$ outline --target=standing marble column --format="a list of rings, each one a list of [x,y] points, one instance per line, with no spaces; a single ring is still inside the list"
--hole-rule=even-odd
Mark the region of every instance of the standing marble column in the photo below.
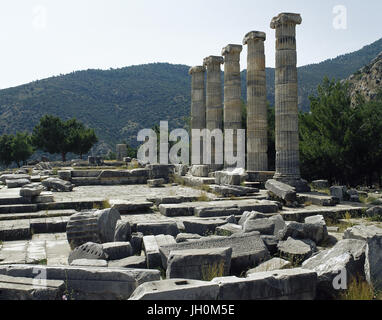
[[[267,132],[268,125],[267,120],[266,82],[265,56],[264,49],[264,42],[266,39],[266,33],[257,31],[251,31],[245,35],[243,42],[247,46],[247,171],[268,171],[268,158],[267,153],[268,149]]]
[[[204,59],[203,64],[206,68],[207,72],[206,93],[206,128],[211,131],[215,129],[223,129],[223,107],[222,94],[221,73],[221,69],[220,65],[224,63],[223,57],[219,56],[209,56]],[[212,166],[211,165],[212,170],[217,169],[222,166],[220,164],[216,165],[215,160],[215,144],[212,140],[211,152]]]
[[[231,129],[233,130],[233,144],[226,145],[225,151],[235,156],[237,155],[237,130],[242,128],[241,95],[241,85],[240,62],[240,54],[242,50],[242,46],[240,45],[230,44],[222,49],[222,56],[224,56],[224,130]]]
[[[275,95],[276,149],[276,172],[274,178],[280,181],[296,187],[296,191],[304,191],[309,188],[301,181],[299,162],[299,143],[298,120],[298,95],[297,72],[296,33],[296,25],[301,24],[302,20],[300,14],[288,13],[281,13],[271,21],[271,28],[276,30],[276,58],[275,81]]]
[[[189,73],[192,77],[191,84],[191,129],[197,129],[201,130],[206,128],[206,111],[205,88],[205,68],[202,66],[197,66],[190,68]],[[200,138],[200,164],[203,163],[203,142]]]

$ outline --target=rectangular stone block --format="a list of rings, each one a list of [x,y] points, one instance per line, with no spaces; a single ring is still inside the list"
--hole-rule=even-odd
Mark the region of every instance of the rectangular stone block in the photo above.
[[[64,292],[64,281],[58,280],[54,280],[34,279],[22,277],[13,277],[4,275],[0,275],[0,300],[62,300]]]
[[[219,285],[219,291],[218,300],[314,300],[316,295],[317,275],[314,271],[297,268],[293,269],[278,270],[266,272],[261,272],[250,274],[247,278],[227,277],[215,278],[212,282]]]
[[[111,269],[102,267],[87,267],[65,266],[45,266],[41,265],[37,266],[29,265],[2,265],[0,268],[0,274],[13,277],[35,278],[37,274],[42,274],[49,280],[56,280],[65,281],[65,285],[70,296],[69,299],[72,298],[76,300],[113,300],[128,299],[135,289],[141,284],[145,282],[160,280],[160,272],[157,270],[151,270],[115,268]]]
[[[179,250],[171,251],[168,259],[167,266],[166,277],[167,279],[174,278],[182,278],[199,280],[210,281],[214,277],[229,275],[231,263],[232,248],[215,248],[213,249],[199,249]]]
[[[255,233],[241,234],[235,234],[230,237],[223,237],[220,239],[209,239],[197,240],[190,242],[185,242],[174,244],[175,245],[160,246],[159,250],[160,250],[163,266],[167,269],[167,262],[170,252],[174,250],[199,249],[224,248],[231,247],[233,250],[231,264],[231,273],[239,274],[243,271],[258,265],[258,264],[269,259],[269,252],[263,241],[260,237],[260,233]]]
[[[210,282],[186,279],[167,279],[165,280],[152,282],[143,284],[136,289],[129,300],[189,300],[193,301],[200,300],[212,301],[216,300],[219,291],[219,287],[217,284]]]
[[[174,237],[167,235],[159,235],[155,236],[151,235],[152,236],[143,236],[143,244],[147,262],[147,267],[153,269],[160,267],[161,269],[163,266],[160,252],[159,250],[160,246],[171,245],[176,244]]]
[[[194,208],[192,204],[187,203],[183,203],[181,204],[163,204],[159,205],[159,210],[161,214],[166,216],[168,217],[189,216],[193,216],[194,214]]]
[[[226,221],[221,219],[209,220],[198,220],[194,219],[196,220],[187,220],[183,221],[186,233],[194,234],[198,234],[202,236],[207,236],[214,233],[216,228],[217,227],[226,224]]]
[[[179,230],[176,222],[153,222],[151,223],[138,223],[137,226],[137,232],[141,232],[144,235],[159,235],[161,234],[166,235],[170,235],[174,237],[176,237],[179,232]]]

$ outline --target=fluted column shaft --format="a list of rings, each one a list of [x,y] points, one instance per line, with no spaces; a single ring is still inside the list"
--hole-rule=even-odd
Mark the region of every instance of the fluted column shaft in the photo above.
[[[245,37],[242,43],[247,45],[247,171],[268,171],[268,158],[267,153],[268,149],[267,132],[268,127],[267,118],[266,85],[266,75],[265,62],[264,43],[266,36],[265,32],[251,31]]]
[[[205,85],[205,68],[202,66],[197,66],[190,68],[189,73],[191,76],[191,129],[199,129],[201,130],[206,128],[206,108]],[[202,140],[200,140],[200,163],[204,162],[203,161],[203,147]]]
[[[243,46],[231,44],[222,49],[222,56],[224,56],[224,126],[224,130],[230,129],[233,130],[233,145],[227,144],[225,151],[235,156],[237,155],[237,129],[242,129],[241,90],[240,58],[240,54]]]
[[[221,73],[221,69],[220,65],[224,63],[223,57],[219,56],[210,56],[205,58],[203,63],[206,68],[207,72],[206,91],[206,128],[211,131],[215,129],[223,129],[223,107],[222,94]],[[211,153],[212,165],[216,164],[215,163],[215,144],[212,140]]]
[[[296,24],[300,24],[302,20],[300,14],[281,14],[272,20],[271,28],[276,29],[276,59],[275,82],[275,113],[276,135],[276,169],[275,178],[279,180],[287,182],[300,179],[299,154],[298,112],[298,95],[297,72],[296,33]]]

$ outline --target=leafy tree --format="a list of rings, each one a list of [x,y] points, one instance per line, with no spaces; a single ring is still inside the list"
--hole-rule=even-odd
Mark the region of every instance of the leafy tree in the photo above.
[[[349,88],[347,82],[338,82],[325,78],[322,84],[318,88],[318,95],[310,97],[311,105],[311,113],[300,114],[300,135],[301,167],[303,176],[310,180],[325,178],[332,182],[354,185],[365,183],[365,177],[369,178],[367,182],[371,184],[373,175],[377,174],[380,179],[380,164],[382,160],[382,100],[367,102],[360,100],[356,106],[352,107],[349,92]]]
[[[14,137],[11,135],[2,135],[4,136],[0,136],[0,163],[4,165],[4,166],[8,166],[13,163],[13,158],[12,154]]]
[[[67,153],[71,152],[82,155],[90,150],[92,146],[96,143],[97,139],[93,129],[88,129],[74,118],[64,122],[60,118],[50,115],[46,115],[41,118],[39,123],[33,130],[32,140],[34,145],[38,148],[44,151],[52,154],[57,153],[61,154],[62,159],[65,163]]]
[[[80,156],[81,160],[83,156],[83,155],[88,153],[91,149],[98,141],[98,139],[95,133],[94,129],[84,127],[82,124],[79,128],[75,129],[73,129],[73,138],[74,146],[72,152]]]
[[[28,133],[24,132],[26,133],[17,132],[13,139],[12,148],[12,156],[13,162],[14,160],[19,168],[21,165],[21,163],[25,163],[34,152],[34,149],[32,145],[31,137]]]

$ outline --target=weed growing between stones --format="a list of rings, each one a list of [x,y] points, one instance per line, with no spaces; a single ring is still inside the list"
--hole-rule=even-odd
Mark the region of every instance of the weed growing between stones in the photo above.
[[[209,201],[209,199],[206,192],[202,191],[200,195],[197,199],[198,202],[205,202]]]
[[[42,259],[38,261],[34,264],[41,265],[47,265],[47,259]]]
[[[160,273],[161,279],[164,280],[166,279],[166,270],[161,267],[159,267],[156,269],[160,271]]]
[[[202,266],[202,280],[205,281],[210,281],[217,277],[221,277],[224,276],[224,261],[219,262],[221,263],[216,263],[212,265],[208,265]]]
[[[75,300],[74,297],[74,291],[73,289],[69,290],[68,283],[67,274],[65,271],[65,276],[66,278],[64,282],[65,286],[65,289],[63,293],[62,300]]]
[[[100,204],[94,203],[93,205],[93,209],[101,210],[104,209],[111,208],[111,206],[109,200],[105,200]]]
[[[184,186],[185,184],[185,183],[184,179],[183,179],[177,175],[173,174],[172,174],[170,175],[169,176],[169,182],[172,183],[176,183],[176,184]]]
[[[340,294],[340,296],[339,296],[341,300],[379,300],[382,298],[380,292],[379,294],[374,290],[373,286],[364,280],[354,278],[350,283],[347,290]]]

